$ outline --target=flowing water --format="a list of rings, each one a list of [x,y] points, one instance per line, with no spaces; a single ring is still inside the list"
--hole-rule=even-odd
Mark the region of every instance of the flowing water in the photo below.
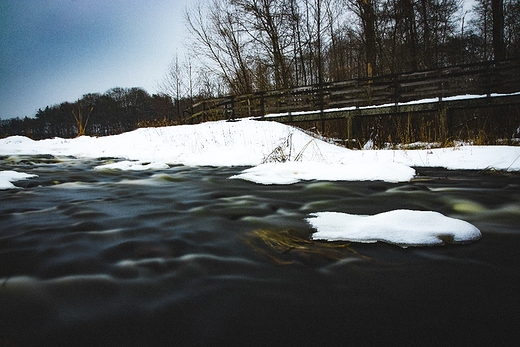
[[[0,170],[14,170],[39,175],[31,180],[15,182],[20,189],[0,191],[0,345],[23,346],[317,346],[382,345],[506,345],[520,341],[520,174],[484,172],[417,168],[419,176],[411,182],[395,184],[380,182],[306,182],[285,186],[264,186],[228,178],[244,168],[223,168],[175,166],[163,171],[134,172],[93,170],[95,166],[109,162],[109,158],[85,160],[47,156],[0,157]],[[437,211],[470,222],[482,230],[483,238],[472,244],[404,249],[393,245],[309,242],[312,230],[305,220],[309,213],[326,211],[371,214],[402,208]]]

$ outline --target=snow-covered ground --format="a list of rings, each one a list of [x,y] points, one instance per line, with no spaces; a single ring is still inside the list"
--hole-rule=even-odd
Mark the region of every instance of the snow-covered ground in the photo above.
[[[280,176],[284,177],[285,183],[292,183],[302,179],[345,180],[364,180],[407,181],[413,178],[413,167],[444,167],[450,169],[491,169],[513,171],[520,171],[520,147],[498,146],[460,146],[452,148],[413,150],[351,150],[319,140],[293,127],[274,122],[244,120],[235,122],[218,121],[199,124],[156,128],[143,128],[119,135],[103,137],[92,137],[84,136],[73,139],[58,138],[34,141],[26,137],[16,136],[0,139],[0,155],[28,155],[49,154],[57,156],[72,156],[80,158],[91,158],[110,157],[128,160],[104,168],[109,169],[133,170],[166,168],[170,165],[179,164],[194,166],[258,166],[257,170],[249,168],[240,178],[258,180],[265,184],[270,183],[280,184]],[[261,165],[267,163],[277,163],[269,166]]]
[[[234,122],[221,121],[198,124],[156,128],[144,128],[119,135],[98,138],[85,136],[74,139],[53,139],[34,141],[26,137],[17,136],[0,139],[0,155],[39,155],[46,154],[84,158],[114,157],[122,160],[95,169],[140,170],[162,170],[176,164],[195,166],[251,166],[233,177],[263,184],[290,184],[303,180],[381,180],[389,182],[400,182],[412,180],[416,172],[412,167],[444,167],[450,169],[492,169],[510,171],[520,171],[520,147],[496,146],[461,146],[453,148],[414,150],[349,150],[315,138],[295,128],[275,122],[248,120]],[[385,239],[379,234],[386,224],[395,224],[396,215],[400,221],[420,219],[415,211],[402,211],[396,214],[365,219],[370,227],[361,228],[366,232],[373,230],[364,236],[365,240],[383,240],[401,245],[403,240],[392,238],[390,231]],[[450,238],[456,241],[475,240],[475,234],[460,240],[458,235],[467,235],[467,228],[459,228],[438,216],[433,221],[449,227],[439,229],[441,235],[451,234]],[[32,177],[27,174],[3,170],[0,174],[0,189],[15,188],[11,182]],[[325,225],[344,224],[347,216],[341,217],[323,214],[318,214],[315,222],[309,222],[321,228],[319,221],[324,219],[329,220]],[[427,244],[438,243],[438,237],[428,238]],[[414,229],[409,224],[403,223],[403,230]],[[404,244],[423,244],[415,240]],[[374,224],[381,226],[375,229]]]

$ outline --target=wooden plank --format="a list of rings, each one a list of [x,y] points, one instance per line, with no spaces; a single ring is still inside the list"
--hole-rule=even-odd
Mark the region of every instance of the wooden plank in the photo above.
[[[341,107],[378,105],[393,102],[405,102],[436,97],[445,97],[464,94],[474,94],[507,93],[520,91],[520,60],[499,62],[488,62],[477,64],[471,64],[431,70],[344,81],[319,85],[305,86],[282,90],[274,90],[237,96],[229,96],[201,101],[191,106],[188,112],[194,116],[208,114],[234,114],[241,117],[261,114],[324,109]]]
[[[520,95],[513,95],[509,96],[505,96],[488,98],[484,97],[475,99],[455,100],[417,104],[401,105],[395,105],[380,107],[373,107],[334,111],[328,112],[319,112],[303,114],[295,114],[271,117],[265,117],[260,119],[287,123],[309,121],[329,120],[354,117],[384,116],[405,113],[419,113],[423,112],[453,109],[464,108],[488,107],[493,106],[511,104],[520,104]]]

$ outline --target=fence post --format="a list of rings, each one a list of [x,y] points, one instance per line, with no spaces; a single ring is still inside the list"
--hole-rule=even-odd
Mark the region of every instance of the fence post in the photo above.
[[[346,117],[347,123],[347,148],[351,149],[352,147],[352,130],[353,116],[349,113],[348,112]]]
[[[486,67],[485,78],[486,84],[485,88],[488,101],[491,96],[492,84],[493,75],[492,77],[492,69],[491,62],[486,62]]]
[[[399,103],[401,100],[400,81],[399,74],[393,76],[392,85],[392,86],[394,90],[394,101],[395,113],[396,117],[398,116],[399,112]]]
[[[320,83],[319,88],[319,96],[320,110],[321,128],[321,132],[323,136],[325,133],[325,128],[324,109],[324,96],[323,83]]]
[[[230,119],[234,120],[235,118],[235,97],[233,94],[230,99],[230,108],[231,106],[230,115]]]
[[[261,116],[264,117],[265,115],[265,95],[263,91],[261,92],[260,93],[260,100]]]
[[[440,134],[440,140],[442,143],[442,145],[445,145],[449,137],[448,134],[448,122],[447,115],[448,117],[447,109],[441,105],[440,109],[439,110],[439,119],[440,125],[439,123],[440,130],[439,128]]]
[[[190,120],[192,124],[194,121],[192,117],[193,117],[194,113],[194,105],[193,100],[190,100]]]

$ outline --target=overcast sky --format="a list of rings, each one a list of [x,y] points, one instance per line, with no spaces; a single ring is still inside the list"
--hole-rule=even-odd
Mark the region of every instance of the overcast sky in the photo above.
[[[34,116],[38,109],[65,101],[74,102],[84,94],[92,92],[103,93],[114,87],[142,87],[151,94],[158,92],[157,88],[175,54],[185,55],[183,43],[187,36],[184,26],[183,15],[185,7],[194,0],[0,0],[0,118]]]
[[[176,53],[182,57],[190,52],[184,52],[184,43],[188,36],[183,18],[186,7],[197,0],[0,0],[0,119],[17,117],[34,116],[37,109],[67,101],[74,102],[87,93],[103,93],[114,87],[141,87],[152,94],[158,92],[158,87]],[[472,0],[464,0],[466,7],[471,8]]]

